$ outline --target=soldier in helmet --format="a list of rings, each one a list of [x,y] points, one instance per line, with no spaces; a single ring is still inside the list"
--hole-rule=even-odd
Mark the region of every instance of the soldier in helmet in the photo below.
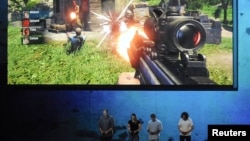
[[[70,47],[67,51],[67,54],[74,53],[75,55],[76,51],[79,51],[83,45],[86,39],[86,35],[82,36],[81,33],[82,32],[81,28],[76,28],[75,31],[76,35],[71,37],[70,36],[68,33],[66,33],[70,43]]]

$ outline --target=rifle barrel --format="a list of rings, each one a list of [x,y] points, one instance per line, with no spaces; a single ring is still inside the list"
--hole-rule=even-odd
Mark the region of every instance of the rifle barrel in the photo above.
[[[170,72],[168,71],[163,71],[161,67],[157,66],[159,65],[154,62],[156,61],[151,60],[149,56],[145,55],[147,56],[144,56],[144,59],[147,64],[149,67],[151,71],[153,71],[156,76],[160,82],[161,84],[166,85],[175,85],[175,83],[169,76],[166,72]]]
[[[139,63],[140,68],[140,72],[142,75],[143,76],[142,80],[139,81],[144,81],[140,83],[145,84],[157,85],[161,85],[161,84],[155,75],[142,57],[140,59],[140,65]]]

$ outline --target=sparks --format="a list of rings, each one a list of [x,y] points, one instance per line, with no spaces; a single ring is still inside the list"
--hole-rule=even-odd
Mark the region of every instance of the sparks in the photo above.
[[[124,15],[126,11],[129,6],[133,1],[134,0],[130,0],[128,4],[126,6],[122,11],[119,16],[115,16],[114,13],[109,12],[105,14],[109,14],[107,15],[99,14],[92,11],[90,12],[93,14],[97,16],[97,18],[99,18],[105,20],[105,21],[106,22],[99,24],[103,26],[103,29],[101,33],[103,34],[104,32],[104,36],[103,37],[98,44],[97,47],[100,47],[101,45],[107,37],[111,35],[113,31],[112,32],[113,27],[111,26],[118,24],[120,25],[118,33],[119,32],[121,32],[125,30],[124,25],[123,26],[120,20],[121,20],[121,19]]]
[[[130,0],[130,1],[122,11],[118,17],[115,13],[112,13],[109,11],[110,12],[103,14],[98,14],[94,12],[90,12],[97,16],[97,18],[105,20],[105,22],[100,24],[103,28],[102,32],[100,33],[104,34],[103,38],[100,41],[97,46],[98,47],[100,47],[107,37],[110,37],[115,46],[113,46],[118,54],[119,55],[124,59],[127,61],[129,61],[129,57],[127,51],[127,50],[130,46],[130,43],[135,35],[135,34],[137,30],[139,34],[147,38],[146,34],[143,31],[140,25],[136,26],[128,27],[125,22],[121,20],[124,15],[126,11],[129,6],[133,1],[134,0]]]

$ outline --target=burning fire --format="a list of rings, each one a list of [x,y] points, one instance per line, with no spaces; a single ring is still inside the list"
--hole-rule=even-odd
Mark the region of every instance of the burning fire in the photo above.
[[[129,57],[127,51],[127,50],[130,46],[130,43],[135,35],[136,31],[138,31],[138,35],[139,34],[145,37],[146,38],[147,38],[146,34],[144,32],[140,27],[134,26],[133,26],[129,28],[125,25],[121,24],[122,25],[120,29],[120,34],[117,41],[117,45],[116,50],[119,54],[122,57],[127,61],[129,61]]]
[[[73,19],[77,18],[76,17],[76,13],[75,12],[71,12],[70,14],[70,18]]]

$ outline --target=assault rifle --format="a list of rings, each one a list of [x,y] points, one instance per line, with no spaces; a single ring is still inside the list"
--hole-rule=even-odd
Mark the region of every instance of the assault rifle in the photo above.
[[[206,32],[204,28],[201,23],[190,16],[180,16],[178,6],[170,6],[166,7],[151,7],[150,11],[151,15],[144,23],[144,31],[148,37],[145,37],[137,32],[134,37],[128,49],[128,54],[130,59],[130,63],[132,67],[136,70],[134,77],[140,80],[140,84],[161,85],[216,85],[216,83],[209,79],[209,72],[206,66],[206,56],[197,52],[204,46],[206,39]]]

